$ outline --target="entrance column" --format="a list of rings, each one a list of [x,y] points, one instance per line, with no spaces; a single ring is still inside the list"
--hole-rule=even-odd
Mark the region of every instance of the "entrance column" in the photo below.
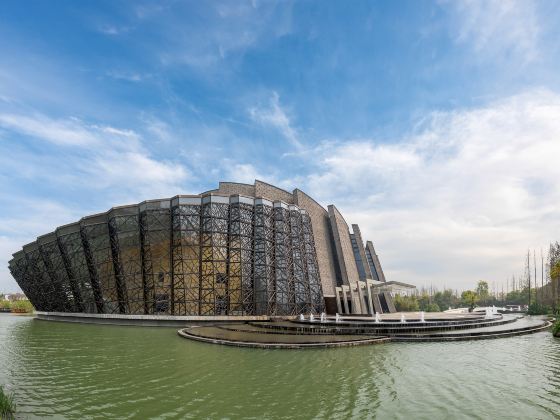
[[[370,311],[369,313],[372,315],[376,314],[375,313],[372,300],[372,294],[371,290],[372,282],[368,280],[366,280],[366,286],[368,302],[369,307]]]
[[[336,287],[335,289],[336,297],[337,309],[339,314],[343,314],[341,302],[341,298],[340,296],[342,292],[342,290],[340,287]]]
[[[344,313],[346,314],[350,314],[349,308],[348,305],[348,301],[347,292],[348,286],[344,285],[342,287],[342,291],[343,303],[345,311]]]
[[[364,282],[361,281],[357,281],[356,283],[358,291],[358,294],[360,302],[360,307],[361,309],[359,313],[362,314],[367,314],[367,308],[364,307],[364,292],[363,294],[362,286]]]
[[[352,282],[350,285],[350,292],[352,304],[352,313],[355,314],[360,314],[361,312],[361,305],[359,302],[359,298],[356,296],[356,292],[354,291],[354,287],[360,287],[356,284],[352,285]]]

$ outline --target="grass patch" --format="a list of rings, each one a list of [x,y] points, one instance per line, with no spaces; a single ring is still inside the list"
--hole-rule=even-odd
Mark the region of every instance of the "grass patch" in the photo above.
[[[14,313],[32,313],[34,309],[30,301],[28,300],[20,300],[22,301],[17,301],[11,302],[11,311]]]
[[[0,386],[0,419],[13,419],[15,414],[16,409],[16,405],[13,399],[13,394],[9,394],[5,392],[2,386]]]
[[[0,312],[24,313],[33,313],[34,308],[29,300],[21,300],[12,302],[7,300],[0,300]]]

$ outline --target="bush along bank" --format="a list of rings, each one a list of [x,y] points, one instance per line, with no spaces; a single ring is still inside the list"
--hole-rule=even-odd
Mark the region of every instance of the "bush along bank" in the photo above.
[[[24,313],[32,313],[34,310],[33,306],[29,300],[23,300],[15,301],[11,302],[7,300],[0,300],[0,312]]]
[[[560,319],[557,319],[555,323],[553,325],[552,332],[555,337],[559,337],[560,339]]]
[[[13,419],[16,411],[16,405],[13,399],[13,395],[6,393],[0,384],[0,419]]]

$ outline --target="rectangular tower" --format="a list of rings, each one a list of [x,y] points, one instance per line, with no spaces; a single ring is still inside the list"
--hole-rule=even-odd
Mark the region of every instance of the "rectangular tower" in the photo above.
[[[340,270],[341,284],[349,285],[352,282],[358,281],[360,277],[359,276],[351,240],[348,226],[339,210],[333,205],[329,205],[328,210],[331,228],[332,230],[336,254]]]
[[[373,275],[373,279],[383,282],[386,282],[386,280],[378,257],[376,253],[372,242],[367,240],[366,247],[366,255],[369,266],[371,271]]]
[[[353,233],[350,235],[351,237],[353,249],[360,280],[364,281],[367,279],[372,279],[374,278],[367,260],[364,244],[358,224],[352,224]]]

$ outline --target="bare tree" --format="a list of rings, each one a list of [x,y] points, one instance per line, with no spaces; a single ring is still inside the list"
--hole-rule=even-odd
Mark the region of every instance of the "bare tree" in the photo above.
[[[530,250],[528,250],[527,257],[527,264],[526,268],[528,285],[528,304],[530,307],[531,303],[531,278],[530,259]]]
[[[534,249],[533,254],[534,276],[535,294],[535,302],[538,306],[538,290],[537,275],[536,256],[536,252]]]

